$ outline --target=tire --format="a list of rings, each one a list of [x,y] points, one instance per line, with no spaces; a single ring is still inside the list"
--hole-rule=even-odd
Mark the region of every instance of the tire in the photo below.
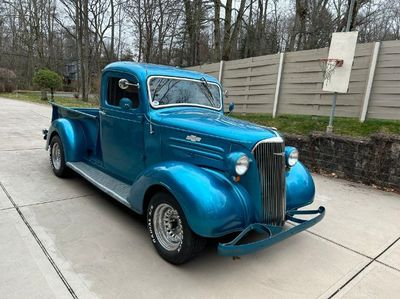
[[[56,176],[61,177],[66,177],[70,174],[70,170],[66,165],[65,159],[64,150],[61,140],[58,135],[54,135],[56,136],[53,136],[50,142],[50,163],[53,171]]]
[[[191,259],[203,249],[206,243],[205,239],[198,236],[192,232],[186,220],[185,215],[173,196],[167,193],[157,193],[151,198],[147,211],[147,225],[152,242],[160,256],[170,263],[177,265],[185,263]]]

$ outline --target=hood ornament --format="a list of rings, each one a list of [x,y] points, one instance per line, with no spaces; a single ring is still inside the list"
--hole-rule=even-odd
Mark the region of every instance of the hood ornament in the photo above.
[[[194,142],[200,142],[201,140],[201,138],[197,136],[193,135],[188,135],[187,137],[186,135],[186,140]]]

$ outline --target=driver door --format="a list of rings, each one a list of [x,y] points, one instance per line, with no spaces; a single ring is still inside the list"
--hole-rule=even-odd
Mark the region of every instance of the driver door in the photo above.
[[[144,165],[143,156],[144,151],[143,130],[143,113],[140,106],[140,102],[138,86],[130,86],[126,89],[121,89],[118,83],[120,79],[126,79],[132,83],[136,83],[137,80],[121,73],[108,73],[105,77],[106,82],[101,82],[107,84],[106,90],[103,90],[102,97],[102,107],[100,111],[100,127],[102,151],[103,163],[104,168],[115,176],[131,184],[139,172],[143,170]]]

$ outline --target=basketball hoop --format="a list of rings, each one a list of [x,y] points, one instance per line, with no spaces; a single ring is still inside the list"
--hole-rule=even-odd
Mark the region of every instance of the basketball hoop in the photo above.
[[[319,61],[320,65],[323,75],[324,82],[329,82],[331,78],[332,75],[337,67],[342,67],[344,62],[344,60],[343,59],[329,58],[321,58]]]

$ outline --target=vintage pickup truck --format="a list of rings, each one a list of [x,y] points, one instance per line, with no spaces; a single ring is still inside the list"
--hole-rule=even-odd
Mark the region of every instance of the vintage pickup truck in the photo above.
[[[50,154],[50,162],[55,175],[63,177],[73,170],[106,193],[139,214],[146,214],[149,235],[158,253],[170,263],[181,264],[193,257],[204,247],[206,239],[232,235],[233,241],[218,244],[218,251],[221,255],[238,256],[262,249],[310,227],[322,219],[325,212],[323,206],[316,210],[297,210],[313,202],[315,191],[313,180],[308,171],[298,160],[298,152],[294,147],[285,146],[283,137],[273,128],[269,128],[238,120],[224,115],[223,93],[219,82],[209,75],[177,68],[129,62],[116,62],[107,66],[102,73],[100,99],[100,109],[76,108],[63,107],[53,103],[52,122],[50,128],[44,132]],[[245,241],[251,231],[259,232],[262,237],[255,240]],[[292,222],[292,226],[284,225],[286,221]]]

